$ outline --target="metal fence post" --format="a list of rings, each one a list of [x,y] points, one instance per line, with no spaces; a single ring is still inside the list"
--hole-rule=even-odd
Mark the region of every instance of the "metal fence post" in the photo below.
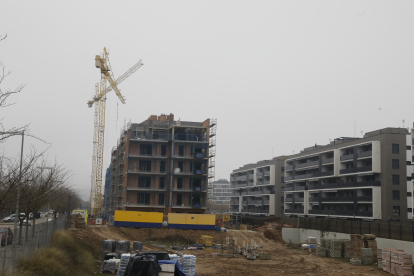
[[[3,262],[3,269],[2,267],[3,275],[5,271],[6,259],[7,252],[8,236],[8,231],[6,231],[6,238],[4,251]]]

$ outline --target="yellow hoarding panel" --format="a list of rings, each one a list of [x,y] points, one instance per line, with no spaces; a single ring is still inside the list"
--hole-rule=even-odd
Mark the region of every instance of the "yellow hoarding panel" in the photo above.
[[[115,221],[135,222],[152,223],[162,223],[163,221],[163,213],[153,212],[149,212],[127,211],[123,211],[115,210],[114,222]]]
[[[189,214],[173,213],[169,213],[168,216],[168,224],[180,224],[201,225],[215,225],[216,216],[211,214]]]

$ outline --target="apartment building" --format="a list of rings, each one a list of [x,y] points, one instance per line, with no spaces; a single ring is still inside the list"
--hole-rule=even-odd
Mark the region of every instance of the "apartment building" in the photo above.
[[[214,149],[215,121],[208,119],[202,122],[175,121],[173,114],[167,115],[163,114],[159,116],[153,115],[141,123],[131,123],[121,131],[121,136],[116,147],[112,149],[111,178],[111,205],[109,213],[113,213],[116,210],[161,212],[168,213],[205,213],[207,196],[208,179],[213,179],[214,175],[211,171],[214,166],[214,162],[209,162],[215,153]]]
[[[230,195],[232,194],[230,188],[230,182],[226,179],[220,179],[211,183],[212,189],[212,201],[216,204],[220,204],[229,205],[230,201]]]
[[[283,197],[282,189],[284,181],[284,161],[288,156],[281,156],[268,160],[260,161],[253,164],[248,164],[233,171],[230,175],[230,187],[232,191],[232,195],[230,197],[230,212],[251,215],[280,216],[283,212],[284,205],[282,201]]]
[[[413,132],[409,132],[406,128],[386,128],[366,133],[363,138],[339,138],[324,146],[317,145],[305,149],[298,154],[291,156],[285,160],[284,214],[288,216],[308,216],[350,218],[370,220],[405,220],[413,218],[413,200],[412,196],[413,190],[412,178],[413,174]]]

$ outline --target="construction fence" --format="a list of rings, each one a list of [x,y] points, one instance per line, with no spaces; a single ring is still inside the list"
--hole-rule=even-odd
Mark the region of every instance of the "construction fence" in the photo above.
[[[358,220],[349,220],[326,217],[328,218],[319,218],[305,217],[301,218],[281,217],[270,217],[264,218],[243,216],[242,221],[250,227],[254,229],[256,227],[268,223],[279,223],[281,227],[291,227],[318,230],[322,232],[335,232],[349,234],[373,234],[379,238],[393,239],[398,240],[414,242],[414,224],[403,223],[394,221],[384,222],[373,222]],[[232,229],[239,229],[240,224],[234,223],[225,224],[225,227]]]
[[[19,244],[19,235],[20,227],[17,228],[17,234],[14,233],[14,225],[9,226],[13,233],[13,242],[1,244],[0,255],[0,268],[3,273],[8,272],[14,272],[17,264],[20,258],[30,256],[34,252],[39,249],[49,246],[53,233],[58,230],[65,228],[65,220],[66,216],[62,216],[56,219],[41,223],[36,223],[34,235],[33,234],[32,226],[22,226],[22,232],[21,241]],[[26,231],[28,231],[28,236],[26,240]],[[8,239],[8,232],[7,237]]]

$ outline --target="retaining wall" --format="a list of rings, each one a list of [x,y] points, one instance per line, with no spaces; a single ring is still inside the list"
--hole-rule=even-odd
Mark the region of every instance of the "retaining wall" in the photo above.
[[[318,243],[320,243],[321,235],[321,231],[317,230],[306,229],[300,228],[282,228],[282,239],[286,242],[296,243],[294,244],[306,243],[309,235],[316,238]],[[413,254],[414,258],[414,242],[410,242],[398,240],[389,239],[381,238],[376,238],[377,244],[377,249],[390,248],[404,251]],[[339,233],[335,232],[326,233],[326,231],[323,238],[328,239],[350,239],[350,234]]]

